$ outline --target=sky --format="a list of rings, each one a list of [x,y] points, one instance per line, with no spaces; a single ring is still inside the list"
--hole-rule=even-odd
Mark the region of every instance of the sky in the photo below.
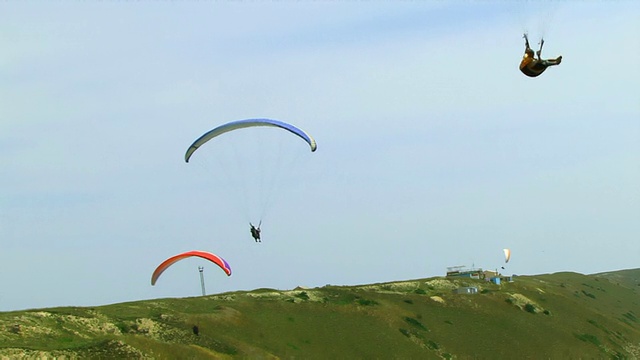
[[[640,42],[640,3],[633,1],[422,1],[120,1],[0,2],[0,311],[62,306],[92,306],[157,298],[200,296],[199,266],[203,266],[207,294],[263,288],[292,289],[297,286],[352,285],[443,276],[447,267],[460,265],[494,269],[504,266],[503,247],[512,249],[512,257],[502,273],[522,275],[572,271],[586,274],[640,267]],[[276,132],[246,131],[226,134],[223,142],[202,146],[188,164],[183,161],[186,148],[203,133],[226,122],[250,118],[272,118],[291,123],[309,132],[319,144],[314,153],[299,139]],[[517,71],[524,49],[523,32],[528,31],[533,48],[544,35],[543,58],[564,57],[561,64],[532,79]],[[175,264],[151,287],[150,274],[165,258],[190,249],[214,252],[232,265],[230,278],[214,265],[193,257]],[[262,218],[263,243],[253,242],[247,221],[257,222],[253,192],[269,171],[279,179],[267,192],[272,199]],[[245,169],[219,171],[223,160]],[[283,158],[264,156],[284,146]]]

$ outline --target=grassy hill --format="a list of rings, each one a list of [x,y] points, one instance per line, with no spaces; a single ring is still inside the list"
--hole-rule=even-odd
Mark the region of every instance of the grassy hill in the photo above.
[[[635,290],[636,292],[640,291],[640,269],[630,269],[626,270],[622,270],[610,272],[595,274],[595,276],[605,278],[619,285],[625,286]]]
[[[480,280],[435,278],[356,286],[327,286],[319,288],[283,291],[270,289],[227,293],[203,297],[141,301],[96,307],[65,307],[0,313],[0,358],[146,358],[169,359],[202,358],[325,358],[480,359],[515,359],[640,358],[640,269],[585,275],[570,272],[533,276],[517,276],[513,282],[497,285]],[[452,290],[463,286],[476,286],[479,292],[471,295],[454,294]],[[197,336],[192,329],[195,324],[199,329]]]

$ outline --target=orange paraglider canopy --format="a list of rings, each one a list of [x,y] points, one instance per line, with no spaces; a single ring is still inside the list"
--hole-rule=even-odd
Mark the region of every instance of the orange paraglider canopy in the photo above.
[[[191,257],[199,257],[210,261],[218,265],[229,277],[231,274],[231,269],[229,265],[225,260],[218,256],[212,253],[201,251],[194,250],[182,253],[171,257],[166,260],[159,265],[155,270],[152,275],[151,284],[154,285],[161,274],[169,267],[175,263],[186,258]]]

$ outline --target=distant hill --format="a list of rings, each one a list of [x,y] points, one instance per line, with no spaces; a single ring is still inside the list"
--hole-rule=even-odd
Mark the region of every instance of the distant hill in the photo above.
[[[640,292],[640,269],[627,269],[629,270],[624,270],[595,274],[595,276],[605,278],[609,280],[614,283],[625,286],[635,290],[637,293]]]
[[[65,307],[0,313],[0,358],[147,358],[166,359],[203,358],[257,358],[354,359],[358,358],[447,359],[517,359],[640,358],[640,269],[589,275],[568,272],[531,276],[520,276],[498,285],[481,280],[442,277],[356,286],[326,286],[318,288],[289,290],[262,289],[189,298],[149,300],[95,307]],[[476,294],[455,294],[455,290],[465,287],[478,289]]]

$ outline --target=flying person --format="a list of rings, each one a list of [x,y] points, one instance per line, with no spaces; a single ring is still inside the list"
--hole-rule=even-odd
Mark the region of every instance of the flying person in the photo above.
[[[534,55],[534,51],[530,47],[528,39],[526,32],[523,37],[525,40],[525,53],[522,60],[520,64],[520,70],[526,75],[530,77],[537,77],[545,71],[547,67],[561,64],[562,56],[560,56],[555,59],[547,59],[545,60],[541,59],[541,54],[542,48],[544,41],[542,38],[540,44],[540,49],[536,52],[537,56],[537,60]]]
[[[250,228],[251,234],[251,236],[254,238],[255,242],[261,242],[261,234],[260,236],[261,228],[260,230],[261,221],[260,224],[256,227],[251,223],[250,222],[251,230]]]

